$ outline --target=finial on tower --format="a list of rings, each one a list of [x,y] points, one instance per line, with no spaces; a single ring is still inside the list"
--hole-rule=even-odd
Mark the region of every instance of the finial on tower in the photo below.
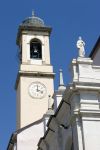
[[[62,69],[59,69],[60,76],[59,85],[58,89],[60,90],[64,90],[65,88],[64,82],[63,79],[63,73]]]
[[[36,16],[35,15],[34,10],[32,10],[32,17]]]
[[[85,45],[85,42],[83,41],[81,36],[80,35],[76,45],[79,51],[79,57],[85,57],[85,47],[84,49]]]

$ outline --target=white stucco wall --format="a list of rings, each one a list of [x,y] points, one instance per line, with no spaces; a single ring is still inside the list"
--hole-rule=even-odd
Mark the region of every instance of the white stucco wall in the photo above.
[[[21,93],[20,89],[21,91],[20,84],[20,80],[19,82],[16,93],[16,111],[17,109],[16,116],[16,128],[19,129],[20,127],[20,110],[21,106],[20,105],[20,99]]]
[[[44,78],[40,77],[40,78],[37,77],[24,76],[20,77],[20,83],[19,81],[20,87],[20,89],[16,89],[20,92],[17,92],[18,96],[16,97],[18,97],[18,101],[21,101],[17,103],[17,116],[19,116],[17,122],[18,125],[16,126],[19,128],[21,128],[34,122],[40,119],[41,119],[48,109],[48,95],[53,95],[54,88],[53,85],[53,79],[51,78],[46,77]],[[40,82],[44,84],[46,88],[46,93],[45,97],[44,97],[40,99],[32,98],[34,97],[30,96],[29,91],[29,87],[33,82],[37,82],[36,81]]]
[[[53,81],[54,77],[53,68],[50,63],[50,52],[49,37],[49,33],[45,31],[41,32],[42,31],[23,31],[21,37],[20,41],[22,45],[22,61],[19,67],[19,78],[20,79],[16,80],[17,100],[17,129],[21,128],[30,124],[38,120],[43,117],[43,116],[46,112],[48,109],[48,95],[50,95],[52,96],[54,92],[54,85]],[[30,56],[30,41],[34,39],[36,39],[35,38],[41,41],[42,49],[42,58],[41,60],[37,59],[31,59]],[[45,85],[46,92],[45,96],[41,98],[35,98],[31,96],[29,92],[29,89],[30,85],[34,82],[40,82]]]
[[[83,125],[84,139],[84,148],[87,150],[100,150],[100,118],[94,117],[96,118],[84,118]]]
[[[39,123],[41,124],[37,124],[28,128],[24,130],[20,133],[17,135],[17,150],[37,150],[37,145],[39,140],[42,135],[43,137],[44,131],[44,129],[43,122]]]

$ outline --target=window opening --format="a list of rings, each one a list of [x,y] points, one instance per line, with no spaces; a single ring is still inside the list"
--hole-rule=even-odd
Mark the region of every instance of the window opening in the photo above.
[[[32,40],[30,44],[30,58],[33,59],[42,59],[42,47],[40,41],[36,40]]]

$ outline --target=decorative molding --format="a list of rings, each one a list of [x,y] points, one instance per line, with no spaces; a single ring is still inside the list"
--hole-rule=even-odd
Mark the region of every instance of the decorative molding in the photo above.
[[[45,73],[41,72],[33,72],[29,71],[31,72],[27,71],[28,72],[24,71],[26,72],[22,71],[19,71],[17,75],[17,78],[15,84],[15,88],[16,90],[21,76],[27,76],[38,77],[42,78],[40,77],[44,78],[49,77],[49,78],[53,78],[54,80],[55,74],[56,73],[49,73],[43,72]]]

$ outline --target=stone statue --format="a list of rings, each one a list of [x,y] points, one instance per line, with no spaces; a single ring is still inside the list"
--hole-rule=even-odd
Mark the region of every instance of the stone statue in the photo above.
[[[76,45],[79,50],[79,57],[84,57],[85,55],[85,50],[84,45],[85,47],[85,42],[83,41],[81,37],[79,37],[79,40],[78,40]]]
[[[53,101],[52,97],[51,96],[50,94],[48,97],[48,110],[51,109],[52,109]]]

